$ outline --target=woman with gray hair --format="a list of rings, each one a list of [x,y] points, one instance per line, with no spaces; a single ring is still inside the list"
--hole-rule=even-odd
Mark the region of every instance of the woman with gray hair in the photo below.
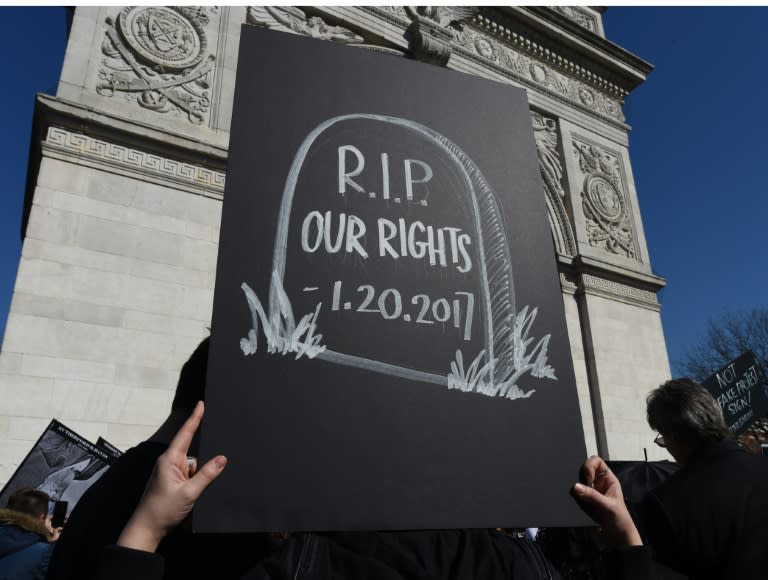
[[[647,414],[649,425],[658,432],[655,442],[668,450],[683,468],[647,495],[640,506],[639,531],[629,515],[618,480],[601,458],[593,456],[582,466],[581,479],[573,488],[574,497],[602,527],[606,540],[616,548],[610,557],[621,572],[616,578],[662,578],[677,573],[693,579],[764,578],[768,560],[768,459],[745,452],[732,437],[724,422],[719,404],[703,386],[689,379],[669,380],[650,393],[647,399]]]

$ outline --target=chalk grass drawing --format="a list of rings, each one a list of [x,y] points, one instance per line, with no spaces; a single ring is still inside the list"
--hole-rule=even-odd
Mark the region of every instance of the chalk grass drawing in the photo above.
[[[318,316],[323,303],[318,303],[314,312],[303,316],[296,325],[291,303],[283,287],[282,281],[273,271],[272,280],[272,297],[276,298],[278,304],[270,305],[270,316],[267,315],[259,299],[247,283],[242,283],[241,288],[245,294],[252,318],[252,327],[248,333],[248,337],[240,340],[240,348],[246,356],[254,354],[257,350],[258,340],[258,332],[260,325],[267,342],[267,351],[271,354],[282,354],[295,353],[298,360],[302,355],[313,358],[324,351],[326,347],[321,344],[323,334],[316,334]]]
[[[494,379],[494,368],[497,364],[497,359],[487,360],[485,349],[481,351],[465,371],[462,350],[456,350],[456,358],[450,365],[451,371],[448,376],[448,388],[511,399],[528,398],[534,393],[535,389],[524,391],[517,384],[518,379],[528,372],[534,377],[556,379],[555,371],[547,362],[547,353],[550,338],[549,334],[540,339],[533,348],[529,348],[534,339],[528,336],[529,332],[538,312],[537,307],[530,310],[528,305],[515,315],[513,323],[513,362],[511,375],[499,379]]]
[[[511,258],[500,209],[495,194],[474,162],[455,144],[429,127],[401,118],[362,113],[344,115],[328,119],[311,131],[301,144],[294,158],[284,186],[273,253],[273,271],[267,315],[255,294],[247,284],[242,285],[251,310],[253,327],[240,345],[245,355],[256,352],[259,322],[266,337],[269,352],[284,354],[290,352],[335,363],[422,382],[438,384],[454,389],[491,396],[515,399],[530,397],[534,390],[523,391],[516,382],[527,372],[533,377],[557,380],[554,369],[548,364],[547,355],[551,335],[547,334],[534,345],[529,333],[538,312],[538,308],[516,310]],[[441,375],[333,350],[321,345],[322,335],[316,333],[320,303],[313,314],[307,314],[295,326],[291,305],[282,285],[287,264],[288,234],[294,195],[303,164],[314,142],[329,128],[339,123],[358,120],[373,121],[400,127],[431,144],[452,160],[460,174],[469,203],[477,245],[481,298],[479,310],[481,315],[484,348],[465,370],[462,353],[458,351],[448,373]]]

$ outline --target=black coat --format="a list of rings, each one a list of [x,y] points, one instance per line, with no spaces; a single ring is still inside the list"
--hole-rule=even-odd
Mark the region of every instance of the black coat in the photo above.
[[[640,507],[642,533],[652,547],[658,561],[697,580],[751,578],[768,578],[768,459],[747,453],[730,439],[704,447],[679,471],[649,494]]]

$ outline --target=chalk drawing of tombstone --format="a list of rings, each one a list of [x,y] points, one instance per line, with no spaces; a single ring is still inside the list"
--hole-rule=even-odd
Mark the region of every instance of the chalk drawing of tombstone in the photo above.
[[[245,356],[256,352],[263,334],[268,352],[317,359],[489,396],[513,399],[529,397],[534,391],[518,384],[525,375],[556,380],[555,369],[548,364],[549,333],[537,340],[531,334],[538,310],[535,306],[516,307],[513,272],[505,226],[495,195],[477,166],[456,144],[426,126],[405,119],[371,114],[350,114],[327,119],[308,134],[295,154],[283,191],[273,255],[272,278],[268,301],[263,302],[245,280],[241,285],[251,313],[251,329],[239,344]]]

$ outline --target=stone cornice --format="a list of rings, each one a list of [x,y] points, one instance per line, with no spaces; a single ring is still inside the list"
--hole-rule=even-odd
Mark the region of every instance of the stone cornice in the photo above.
[[[528,10],[484,8],[471,20],[464,21],[463,31],[448,26],[449,37],[445,43],[452,55],[447,67],[481,75],[483,70],[503,75],[535,92],[585,112],[612,124],[621,130],[627,130],[622,110],[623,99],[631,88],[643,81],[645,73],[635,71],[635,75],[619,74],[621,67],[610,57],[597,58],[602,53],[593,47],[596,42],[605,44],[604,39],[552,11],[553,18],[559,18],[568,24],[560,27]],[[387,25],[407,29],[413,21],[403,7],[383,7],[363,7],[355,9],[374,16]],[[580,40],[570,29],[578,30],[578,34],[590,36],[590,43]],[[610,42],[606,44],[621,50]]]
[[[576,293],[600,296],[605,298],[656,311],[660,311],[660,305],[654,292],[623,283],[589,274],[582,274],[579,280],[579,284]]]
[[[564,294],[575,295],[592,295],[655,311],[660,311],[660,304],[656,295],[666,284],[666,280],[658,276],[635,271],[581,256],[573,258],[558,255],[558,269],[560,273],[561,288]]]
[[[586,273],[603,278],[622,281],[631,280],[633,285],[656,293],[666,286],[666,279],[657,275],[625,267],[594,258],[581,255],[578,255],[569,262],[574,271],[581,273]]]
[[[147,123],[96,109],[92,107],[40,93],[37,96],[35,116],[38,137],[42,140],[47,134],[48,126],[55,125],[71,129],[76,132],[82,133],[143,150],[174,159],[178,159],[222,170],[226,167],[227,148],[215,146],[201,139],[197,139]]]
[[[227,154],[227,149],[131,119],[126,118],[45,94],[37,94],[21,231],[23,240],[34,194],[37,175],[42,158],[48,156],[127,175],[209,197],[221,198],[223,194]]]
[[[551,40],[547,44],[555,44],[579,54],[583,60],[594,64],[598,74],[602,72],[624,91],[628,93],[641,84],[654,67],[649,63],[610,41],[580,26],[552,9],[545,7],[509,7],[488,8],[483,12],[491,18],[494,12],[501,15],[499,24],[505,24],[504,19],[523,22],[544,37]],[[546,48],[552,49],[553,45]]]

